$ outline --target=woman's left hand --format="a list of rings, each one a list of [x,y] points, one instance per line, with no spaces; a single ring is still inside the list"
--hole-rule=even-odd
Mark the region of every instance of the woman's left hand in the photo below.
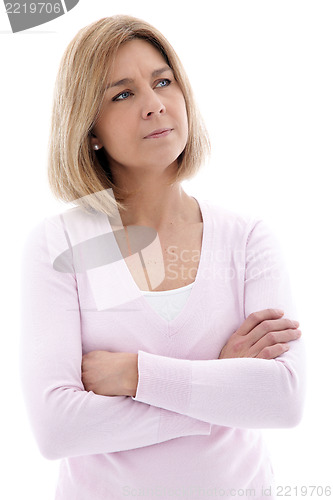
[[[138,354],[132,353],[116,353],[105,351],[100,351],[96,350],[83,355],[82,362],[82,381],[86,391],[91,391],[98,395],[111,396],[131,396],[135,397],[138,380]]]

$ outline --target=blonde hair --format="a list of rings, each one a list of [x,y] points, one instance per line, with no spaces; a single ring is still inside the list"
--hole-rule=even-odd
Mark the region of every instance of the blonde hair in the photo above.
[[[61,60],[55,84],[49,144],[48,175],[51,192],[60,200],[77,204],[89,209],[93,208],[113,216],[116,209],[126,210],[125,200],[131,193],[118,187],[113,183],[111,171],[103,148],[98,151],[92,149],[90,141],[91,132],[98,117],[104,96],[108,73],[120,46],[128,41],[137,38],[145,40],[157,48],[171,68],[184,96],[188,119],[188,140],[184,150],[178,158],[178,168],[172,183],[191,178],[196,174],[210,150],[210,145],[208,135],[195,102],[190,84],[179,58],[170,44],[160,32],[145,21],[126,15],[118,15],[103,18],[81,29],[67,47]],[[109,192],[114,192],[114,197],[110,197]]]

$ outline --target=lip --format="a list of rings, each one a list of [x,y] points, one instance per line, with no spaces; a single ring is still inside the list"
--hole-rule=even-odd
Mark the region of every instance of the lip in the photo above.
[[[145,139],[154,138],[158,138],[167,136],[173,129],[169,128],[162,128],[164,129],[159,129],[155,130],[148,135],[143,138]]]

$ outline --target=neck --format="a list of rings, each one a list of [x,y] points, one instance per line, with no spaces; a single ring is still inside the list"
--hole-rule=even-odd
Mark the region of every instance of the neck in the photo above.
[[[196,204],[194,199],[187,195],[179,183],[176,183],[171,186],[165,186],[151,182],[150,184],[145,183],[144,187],[139,192],[126,202],[127,210],[120,213],[123,225],[140,225],[152,227],[158,231],[170,229],[185,224],[193,219],[193,208]]]
[[[128,192],[136,192],[123,201],[128,210],[120,211],[121,220],[123,226],[134,225],[140,225],[152,227],[158,231],[170,229],[192,221],[194,217],[194,210],[200,211],[195,200],[186,194],[179,182],[169,185],[177,167],[177,160],[165,169],[157,169],[146,168],[134,169],[123,166],[120,167],[116,162],[112,162],[112,173],[115,184],[121,188],[125,187]]]
[[[184,191],[180,183],[176,182],[170,185],[171,177],[174,174],[177,167],[177,160],[165,169],[140,169],[118,168],[117,164],[113,162],[112,171],[114,182],[121,188],[125,187],[129,192],[138,191],[126,198],[123,203],[127,206],[127,211],[120,211],[121,220],[123,226],[134,225],[139,225],[152,227],[158,232],[171,230],[177,228],[181,228],[184,224],[195,223],[201,220],[200,209],[196,201]]]

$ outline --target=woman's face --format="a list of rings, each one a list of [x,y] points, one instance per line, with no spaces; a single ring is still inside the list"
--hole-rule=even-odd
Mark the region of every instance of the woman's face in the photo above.
[[[92,144],[97,144],[105,149],[112,171],[119,169],[140,169],[161,171],[173,164],[172,168],[176,168],[177,164],[176,159],[183,151],[187,142],[188,134],[188,125],[185,101],[181,90],[174,77],[173,72],[157,49],[149,43],[140,39],[134,39],[121,46],[117,53],[113,70],[109,72],[108,86],[99,117],[93,130],[97,138],[92,138]],[[165,133],[152,137],[148,137],[153,131],[165,129]]]

